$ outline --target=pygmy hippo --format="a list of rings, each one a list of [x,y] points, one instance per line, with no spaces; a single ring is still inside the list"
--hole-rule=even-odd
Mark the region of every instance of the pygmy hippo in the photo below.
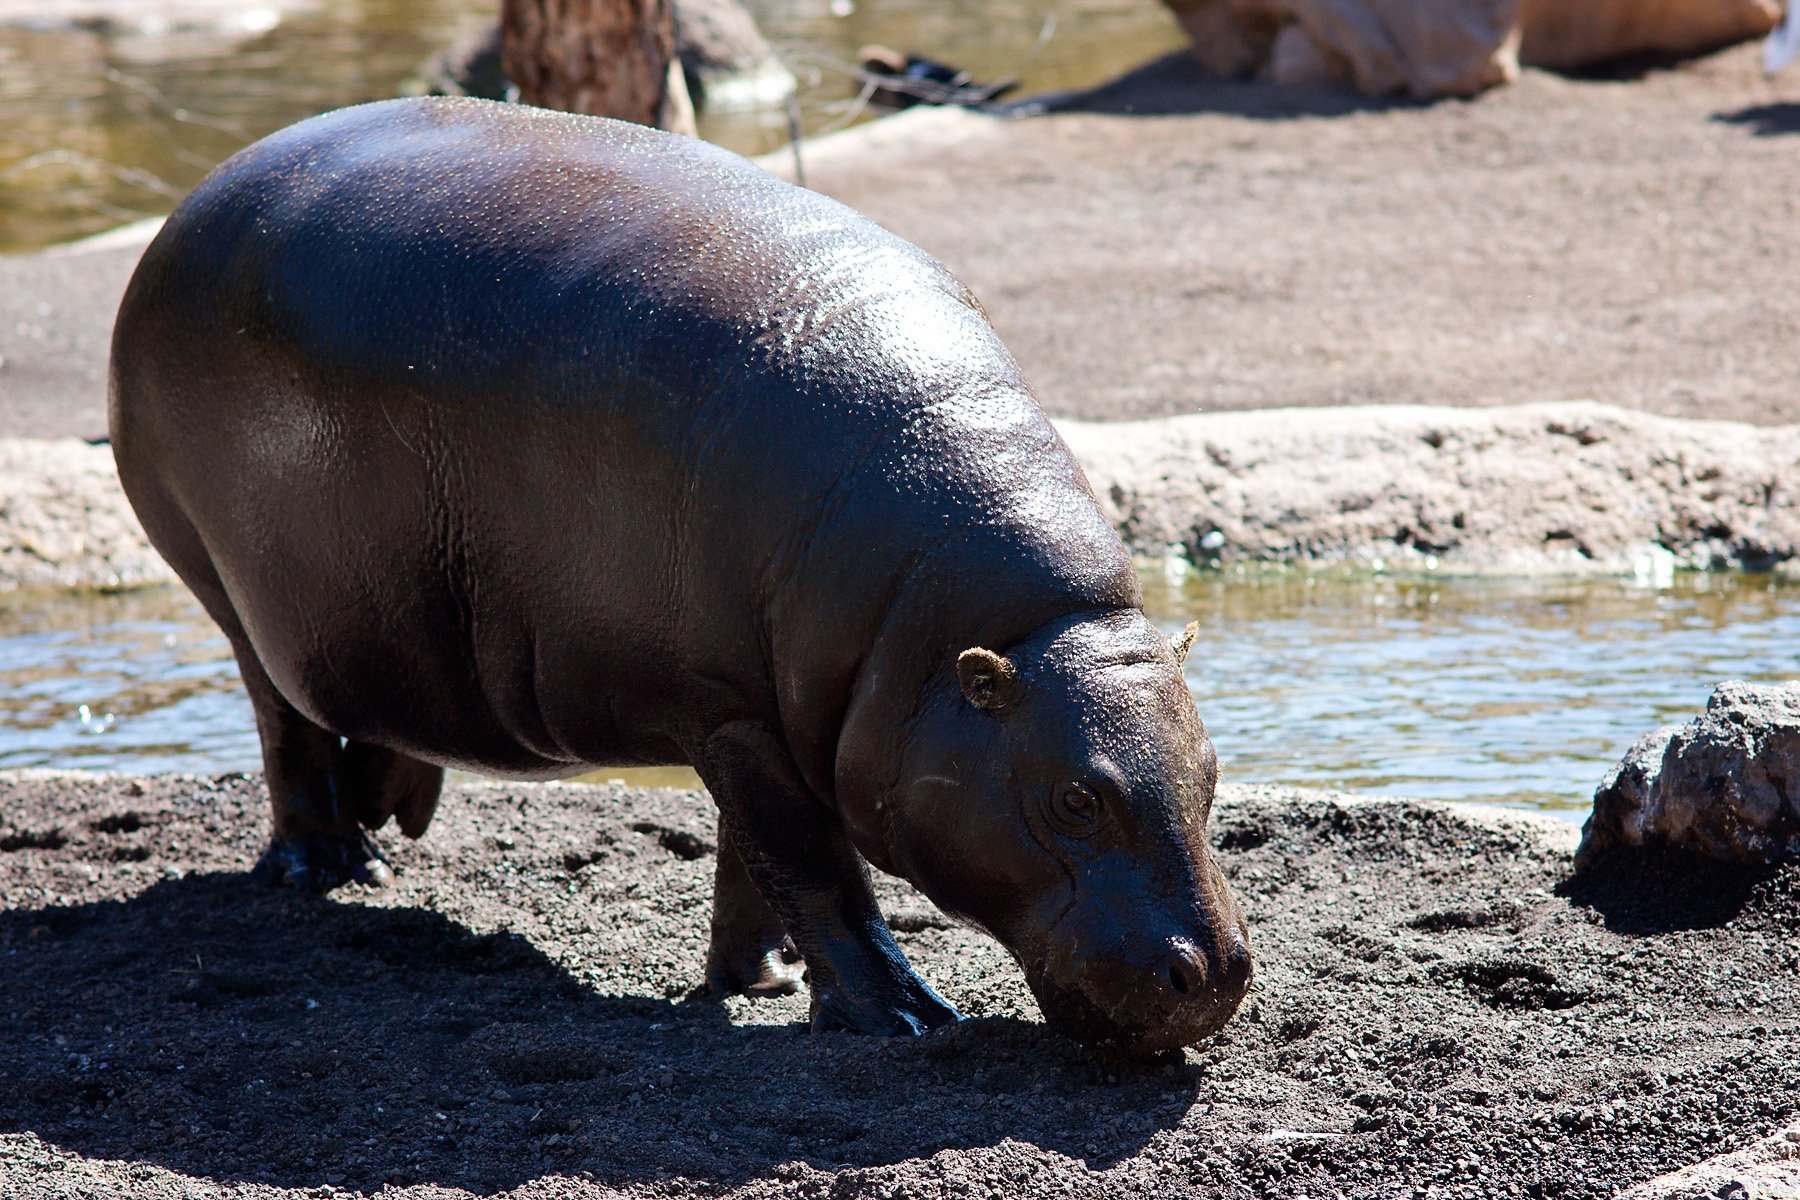
[[[1224,1024],[1251,977],[1244,922],[1204,839],[1218,768],[1173,647],[1146,618],[1133,564],[974,297],[937,261],[845,208],[702,142],[616,122],[467,99],[370,103],[308,120],[244,149],[210,175],[168,220],[136,269],[117,321],[109,384],[112,439],[121,480],[148,534],[229,637],[257,717],[274,817],[260,876],[310,890],[390,875],[369,834],[392,817],[410,838],[426,830],[447,766],[531,779],[608,766],[692,763],[718,804],[720,832],[708,980],[719,989],[794,990],[804,961],[816,1028],[914,1034],[958,1018],[902,956],[874,902],[864,862],[909,880],[946,911],[991,933],[1018,959],[1050,1025],[1092,1045],[1138,1054],[1191,1043]]]

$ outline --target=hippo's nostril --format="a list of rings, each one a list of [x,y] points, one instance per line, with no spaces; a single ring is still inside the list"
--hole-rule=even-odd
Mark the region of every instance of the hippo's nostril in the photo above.
[[[1161,968],[1164,979],[1175,995],[1184,998],[1203,990],[1208,982],[1208,972],[1205,960],[1193,944],[1184,940],[1178,940],[1169,946]]]
[[[1241,933],[1234,931],[1228,936],[1222,957],[1221,983],[1232,990],[1241,991],[1247,987],[1253,971],[1253,964],[1247,943]]]

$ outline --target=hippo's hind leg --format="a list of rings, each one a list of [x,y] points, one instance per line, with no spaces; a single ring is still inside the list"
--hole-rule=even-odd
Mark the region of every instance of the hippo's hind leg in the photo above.
[[[407,836],[420,836],[434,811],[443,777],[442,769],[385,749],[343,740],[302,715],[280,694],[263,667],[194,525],[158,480],[136,471],[137,454],[119,453],[120,476],[148,536],[229,639],[256,716],[273,816],[273,838],[252,873],[258,879],[321,893],[351,880],[383,885],[393,880],[392,870],[363,826],[376,829],[393,814]]]
[[[270,843],[253,870],[254,879],[320,893],[350,881],[384,885],[392,881],[393,873],[373,839],[362,828],[349,782],[361,756],[353,743],[349,754],[341,738],[306,718],[282,696],[261,664],[222,586],[208,567],[204,571],[191,561],[173,563],[229,640],[254,711],[262,748],[266,784],[271,798],[273,831]]]
[[[799,990],[805,971],[792,939],[753,881],[735,845],[728,825],[721,821],[715,879],[710,948],[706,968],[706,983],[719,994],[744,993],[754,996],[788,995]]]
[[[265,772],[272,804],[273,828],[270,843],[254,869],[253,877],[267,883],[322,893],[350,881],[384,887],[393,881],[393,871],[369,830],[378,828],[395,815],[403,833],[415,838],[424,832],[441,792],[443,769],[394,751],[355,741],[344,741],[305,718],[277,693],[257,666],[258,684],[249,686],[263,745]],[[251,675],[248,664],[242,664],[247,686]]]
[[[393,880],[392,871],[379,849],[358,820],[345,769],[346,753],[340,738],[305,718],[282,697],[252,657],[239,653],[240,667],[256,713],[273,816],[271,842],[255,866],[252,877],[267,883],[322,893],[349,881],[385,886]]]
[[[437,804],[444,769],[390,750],[355,741],[345,741],[307,719],[281,696],[247,648],[238,653],[240,668],[256,714],[273,814],[271,842],[255,866],[252,877],[267,883],[322,893],[350,881],[384,887],[393,881],[393,871],[369,831],[396,815],[402,832],[414,838],[422,834]]]
[[[368,830],[376,828],[395,815],[403,832],[415,838],[422,833],[435,808],[443,778],[443,769],[379,747],[342,739],[308,719],[281,695],[260,663],[224,592],[209,572],[183,571],[183,576],[231,642],[256,717],[272,811],[272,839],[253,870],[253,879],[321,894],[349,881],[384,887],[393,881],[393,872]]]
[[[710,736],[696,766],[719,806],[720,823],[751,879],[803,955],[813,995],[813,1028],[881,1034],[916,1034],[958,1020],[960,1015],[910,968],[882,918],[864,866],[836,815],[808,791],[779,736],[758,721],[728,723]]]

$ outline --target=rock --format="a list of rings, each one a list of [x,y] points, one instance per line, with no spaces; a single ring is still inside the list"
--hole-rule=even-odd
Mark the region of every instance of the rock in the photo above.
[[[780,102],[795,91],[795,78],[783,67],[747,9],[737,0],[677,0],[674,6],[678,52],[696,108],[719,110],[741,110]]]
[[[150,545],[118,485],[110,450],[73,439],[44,440],[0,439],[0,550],[0,593],[21,587],[124,587],[173,581],[173,574]]]
[[[1193,39],[1196,56],[1210,69],[1241,78],[1255,74],[1280,84],[1348,86],[1368,96],[1404,93],[1419,98],[1470,95],[1515,78],[1520,64],[1573,72],[1626,57],[1686,57],[1766,34],[1782,17],[1777,0],[1587,0],[1579,5],[1560,0],[1164,0]]]
[[[425,94],[467,96],[495,100],[506,100],[511,85],[501,65],[501,29],[498,19],[461,38],[429,59],[421,69],[420,85],[415,90]]]
[[[1200,60],[1210,67],[1229,66],[1236,75],[1254,74],[1273,82],[1306,86],[1341,85],[1371,96],[1402,94],[1423,98],[1471,95],[1514,78],[1518,70],[1516,16],[1517,0],[1165,0],[1194,41]]]
[[[1333,565],[1440,574],[1624,575],[1664,587],[1679,569],[1768,569],[1800,580],[1800,494],[1783,483],[1800,472],[1800,427],[1666,418],[1586,402],[1469,408],[1382,406],[1210,413],[1136,421],[1056,421],[1113,523],[1135,554],[1222,568],[1251,563]],[[107,584],[169,577],[144,540],[113,476],[110,450],[71,439],[0,438],[0,591],[36,584]],[[925,122],[953,132],[984,121],[956,108],[920,108],[870,127],[889,134]],[[13,405],[8,421],[32,431],[78,410],[66,399],[33,410],[5,396],[8,368],[0,368],[0,396]],[[105,436],[105,410],[97,403],[79,410],[81,426]],[[833,143],[828,137],[810,154],[809,163],[831,162]],[[32,256],[28,265],[56,264],[62,256]],[[7,316],[6,294],[0,289],[0,322]]]
[[[1768,34],[1782,18],[1783,8],[1776,0],[1593,0],[1577,5],[1561,0],[1522,0],[1520,11],[1521,44],[1518,57],[1527,65],[1571,72],[1621,58],[1680,58]]]
[[[264,35],[290,13],[318,8],[317,0],[260,0],[256,4],[239,0],[0,0],[0,24],[47,31],[78,29],[116,37],[132,35],[167,36],[174,33],[223,35],[237,39]]]
[[[1773,686],[1728,680],[1712,694],[1704,714],[1685,725],[1660,728],[1639,740],[1600,786],[1576,858],[1577,870],[1617,847],[1658,847],[1682,850],[1718,860],[1751,863],[1800,861],[1800,681]]]
[[[1181,552],[1203,567],[1258,562],[1351,563],[1414,571],[1633,574],[1653,586],[1667,583],[1676,569],[1767,569],[1800,557],[1800,495],[1786,483],[1800,467],[1800,426],[1766,427],[1670,419],[1589,403],[1552,403],[1471,409],[1401,405],[1211,413],[1127,422],[1058,421],[1108,513],[1133,550],[1151,556]]]
[[[1733,1197],[1737,1200],[1787,1200],[1800,1195],[1800,1123],[1794,1124],[1740,1151],[1712,1158],[1647,1181],[1619,1193],[1615,1200],[1713,1200],[1720,1197]]]
[[[740,110],[781,102],[796,89],[795,77],[783,67],[747,10],[735,0],[675,0],[676,48],[695,109]],[[498,100],[506,99],[512,86],[502,69],[500,24],[497,18],[434,56],[422,66],[420,78],[410,90],[421,94],[466,95]]]

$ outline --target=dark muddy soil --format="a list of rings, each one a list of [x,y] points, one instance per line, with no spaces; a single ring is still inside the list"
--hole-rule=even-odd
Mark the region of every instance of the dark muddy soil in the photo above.
[[[1214,836],[1252,920],[1260,978],[1242,1015],[1208,1044],[1141,1064],[1104,1063],[1043,1030],[1020,976],[995,945],[950,923],[904,885],[883,883],[883,901],[911,959],[972,1020],[919,1041],[808,1034],[803,1000],[719,1002],[697,991],[713,861],[710,806],[690,794],[564,785],[459,788],[422,843],[387,836],[402,877],[391,891],[348,890],[323,900],[257,888],[244,875],[266,832],[256,779],[0,776],[0,1194],[9,1197],[402,1194],[853,1196],[1595,1196],[1762,1137],[1800,1111],[1800,869],[1742,871],[1620,860],[1573,884],[1564,878],[1574,831],[1404,802],[1362,802],[1269,789],[1233,789],[1215,813]]]

